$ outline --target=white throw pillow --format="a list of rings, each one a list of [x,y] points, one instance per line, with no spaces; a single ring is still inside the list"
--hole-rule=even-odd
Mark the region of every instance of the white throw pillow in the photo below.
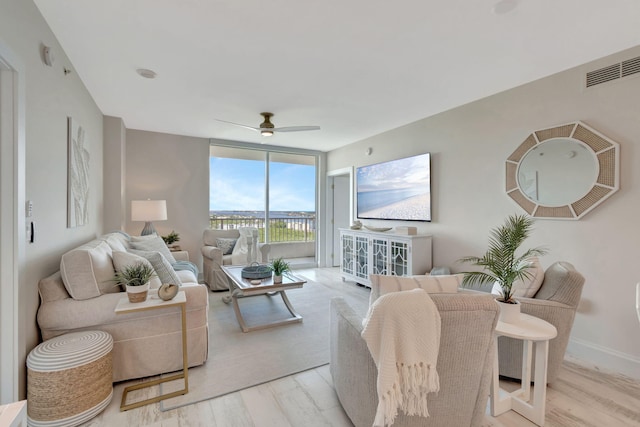
[[[79,300],[84,300],[100,296],[100,294],[118,292],[118,288],[113,286],[113,278],[115,274],[111,256],[113,251],[105,241],[92,241],[68,252],[63,255],[60,264],[60,269],[63,282],[67,291],[72,298]]]
[[[114,251],[112,256],[113,262],[116,272],[121,272],[128,267],[141,263],[148,265],[151,268],[153,268],[152,264],[145,258],[135,254],[126,252],[118,251]],[[160,279],[156,275],[150,279],[150,289],[156,289],[160,287],[161,283]]]
[[[182,282],[167,259],[160,252],[152,251],[144,251],[131,249],[128,253],[133,253],[141,256],[147,259],[153,267],[158,277],[163,284],[175,284],[181,287]]]
[[[131,236],[131,248],[136,250],[160,252],[169,262],[171,264],[175,263],[176,261],[174,257],[171,253],[168,247],[162,238],[156,235],[149,236]]]
[[[541,265],[538,258],[536,257],[531,259],[531,266],[527,270],[530,275],[522,280],[517,280],[513,283],[512,288],[514,297],[520,297],[533,298],[540,288],[544,279],[544,270]],[[497,295],[502,295],[501,287],[499,286],[498,282],[495,282],[492,289],[491,293]]]
[[[430,293],[457,293],[458,289],[461,285],[464,274],[455,274],[453,275],[441,275],[433,276],[427,275],[405,276],[377,275],[370,275],[371,285],[371,292],[369,305],[371,306],[376,299],[383,295],[388,293],[415,289],[420,288]]]

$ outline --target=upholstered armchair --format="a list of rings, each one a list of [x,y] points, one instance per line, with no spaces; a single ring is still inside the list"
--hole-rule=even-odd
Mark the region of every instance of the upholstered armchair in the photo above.
[[[575,315],[580,299],[585,278],[568,262],[556,262],[545,270],[543,283],[533,298],[517,297],[521,304],[521,312],[538,317],[554,325],[558,332],[557,337],[549,342],[547,383],[551,384],[556,380],[563,361]],[[522,363],[522,341],[505,337],[498,337],[500,376],[516,379],[521,379]]]
[[[237,229],[222,230],[210,229],[206,229],[203,234],[203,246],[201,250],[203,257],[203,274],[205,283],[208,285],[211,291],[222,290],[228,289],[228,280],[225,274],[221,269],[222,265],[242,265],[248,262],[246,250],[248,243],[241,241],[241,232]],[[253,254],[253,258],[258,262],[267,259],[269,250],[269,244],[258,244],[257,239],[257,228],[251,241]],[[241,247],[243,251],[238,251]]]
[[[494,357],[494,331],[498,315],[498,308],[491,295],[456,293],[452,294],[430,294],[441,316],[441,335],[437,366],[440,383],[440,392],[430,394],[428,402],[429,418],[409,416],[399,411],[393,427],[457,426],[480,426],[484,418],[489,391]],[[365,341],[361,336],[363,320],[342,297],[332,299],[331,309],[330,370],[336,392],[343,408],[356,427],[370,427],[373,423],[378,401],[376,386],[378,372]]]

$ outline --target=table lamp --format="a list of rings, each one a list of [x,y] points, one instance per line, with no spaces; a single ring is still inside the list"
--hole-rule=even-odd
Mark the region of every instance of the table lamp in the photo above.
[[[133,200],[131,203],[131,217],[132,221],[144,221],[145,225],[141,233],[142,236],[157,233],[151,221],[156,221],[167,220],[166,200]]]

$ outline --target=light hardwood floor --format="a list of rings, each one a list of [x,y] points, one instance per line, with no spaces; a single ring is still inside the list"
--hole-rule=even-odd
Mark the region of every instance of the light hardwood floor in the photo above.
[[[328,365],[320,367],[214,399],[168,411],[162,412],[158,403],[125,412],[118,411],[124,386],[138,382],[132,381],[115,384],[113,401],[100,415],[84,425],[93,427],[120,426],[189,427],[196,426],[219,427],[306,427],[325,426],[352,427],[351,423],[341,407],[334,392]],[[640,382],[620,375],[604,372],[585,365],[576,360],[566,360],[557,382],[547,390],[546,427],[625,427],[640,426]],[[494,418],[490,416],[488,411],[483,427],[531,427],[536,425],[512,411]],[[304,270],[305,274],[316,280],[340,280],[335,269]],[[136,398],[145,398],[158,391],[151,388],[140,394]],[[506,389],[513,384],[502,383]]]

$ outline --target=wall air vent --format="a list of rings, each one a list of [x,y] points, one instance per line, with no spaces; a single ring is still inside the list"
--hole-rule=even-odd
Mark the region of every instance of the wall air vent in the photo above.
[[[632,59],[624,61],[621,63],[622,71],[622,77],[625,77],[633,74],[640,73],[640,57],[637,57]]]
[[[597,85],[629,76],[640,72],[640,57],[631,59],[592,71],[588,72],[586,75],[586,87],[588,88]]]

